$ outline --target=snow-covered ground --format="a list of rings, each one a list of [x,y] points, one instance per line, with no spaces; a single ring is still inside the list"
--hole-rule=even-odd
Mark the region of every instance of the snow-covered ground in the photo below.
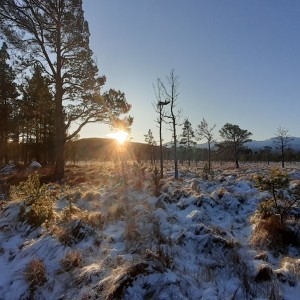
[[[7,202],[0,214],[0,299],[10,300],[19,299],[151,299],[274,299],[294,300],[300,299],[300,247],[293,245],[275,251],[255,246],[251,242],[254,226],[250,219],[254,214],[260,201],[266,197],[266,192],[260,192],[255,186],[253,175],[260,173],[267,174],[272,166],[257,164],[242,165],[240,170],[233,169],[233,164],[214,165],[214,174],[206,180],[202,178],[202,165],[189,167],[185,165],[180,167],[180,179],[174,181],[171,164],[166,166],[165,178],[162,182],[160,197],[152,196],[153,182],[150,166],[126,165],[124,177],[116,165],[103,164],[93,165],[85,164],[78,167],[68,168],[66,181],[63,185],[52,184],[47,187],[55,194],[55,222],[48,227],[44,226],[34,229],[20,222],[18,216],[21,202],[16,200]],[[28,264],[35,260],[43,261],[46,278],[42,285],[31,285],[28,281]],[[292,180],[300,180],[300,164],[287,165],[286,169]],[[295,217],[293,224],[300,229],[299,218]],[[66,214],[71,204],[72,211],[71,215]]]

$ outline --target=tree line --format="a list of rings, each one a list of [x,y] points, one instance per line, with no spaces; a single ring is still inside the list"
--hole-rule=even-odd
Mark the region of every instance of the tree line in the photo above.
[[[82,7],[82,0],[52,0],[44,1],[28,0],[24,1],[14,0],[1,0],[0,5],[0,36],[3,41],[0,53],[0,164],[13,160],[27,163],[34,159],[55,165],[54,178],[61,179],[64,175],[66,142],[76,138],[82,127],[89,123],[100,122],[121,128],[127,128],[132,124],[133,118],[124,116],[130,111],[131,106],[127,101],[124,93],[118,90],[102,91],[107,77],[100,75],[89,45],[90,32]],[[194,133],[188,120],[181,121],[182,111],[178,109],[179,85],[178,75],[172,70],[165,80],[158,78],[154,88],[156,101],[153,105],[157,116],[156,122],[159,128],[159,145],[160,177],[163,177],[164,148],[162,135],[164,126],[169,126],[172,132],[173,151],[171,156],[174,161],[174,176],[178,179],[178,163],[184,152],[190,164]],[[249,140],[252,133],[228,122],[219,132],[224,141],[218,143],[220,157],[226,156],[226,152],[231,153],[238,169],[244,143]],[[208,167],[211,171],[211,147],[214,143],[213,131],[216,125],[209,126],[204,118],[196,129],[197,138],[206,140],[208,144]],[[280,129],[278,133],[278,150],[280,148],[282,167],[288,154],[288,138],[286,129]],[[147,143],[154,146],[154,140],[148,135]],[[182,136],[178,133],[178,127],[184,125]]]
[[[268,162],[272,159],[281,161],[281,164],[284,169],[286,159],[297,159],[297,155],[291,152],[289,145],[292,139],[288,134],[288,130],[279,126],[275,135],[274,144],[277,153],[272,153],[272,147],[267,146],[259,151],[253,151],[244,146],[246,142],[251,141],[252,133],[245,129],[241,129],[238,125],[227,123],[218,131],[222,141],[217,141],[214,134],[215,124],[210,126],[204,118],[194,131],[190,122],[187,117],[182,124],[181,122],[182,110],[176,109],[179,92],[179,85],[178,77],[172,69],[170,73],[167,77],[165,82],[159,78],[154,88],[154,90],[157,102],[153,104],[155,111],[158,115],[156,121],[159,126],[159,143],[160,177],[163,178],[163,163],[165,158],[174,160],[174,178],[178,179],[178,160],[187,160],[189,166],[192,160],[196,161],[203,160],[204,155],[206,157],[208,173],[212,171],[212,167],[211,163],[213,154],[215,160],[234,160],[236,168],[239,168],[239,163],[241,158],[246,161],[261,160],[265,158]],[[172,151],[163,150],[163,144],[162,129],[164,124],[169,125],[172,133]],[[155,157],[154,146],[157,144],[153,136],[151,129],[145,135],[145,141],[149,144],[151,161],[152,163]],[[207,149],[196,149],[196,141],[204,140],[207,144]],[[182,126],[182,134],[178,134],[178,125]]]
[[[52,0],[42,1],[28,0],[24,1],[14,0],[2,0],[0,4],[0,37],[5,41],[1,47],[0,68],[0,104],[1,110],[0,123],[0,163],[6,163],[10,160],[27,162],[34,158],[55,165],[55,178],[60,179],[64,177],[65,157],[65,143],[75,137],[87,123],[101,122],[112,126],[132,123],[132,117],[121,117],[121,115],[128,113],[131,107],[124,94],[120,91],[111,89],[105,92],[100,91],[106,80],[105,76],[100,76],[89,45],[90,34],[88,24],[84,17],[81,0]]]

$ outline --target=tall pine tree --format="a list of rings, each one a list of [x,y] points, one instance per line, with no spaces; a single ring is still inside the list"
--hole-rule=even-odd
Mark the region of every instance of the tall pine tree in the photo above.
[[[44,163],[46,162],[51,163],[51,158],[53,155],[52,150],[54,146],[54,105],[53,96],[50,91],[49,86],[49,81],[42,74],[39,66],[35,66],[32,77],[28,81],[26,85],[23,89],[23,98],[20,102],[20,113],[22,117],[23,124],[22,125],[23,141],[25,144],[26,153],[24,161],[28,161],[30,159],[34,159]]]
[[[191,148],[197,143],[193,140],[195,137],[195,135],[191,124],[188,119],[185,119],[183,126],[181,137],[180,144],[182,144],[186,147],[188,156],[188,164],[190,167],[191,155]]]
[[[55,171],[57,179],[61,179],[64,175],[64,146],[66,140],[76,135],[86,123],[101,122],[111,123],[115,117],[130,110],[130,106],[123,97],[120,101],[115,101],[115,97],[109,97],[105,98],[100,96],[100,87],[105,83],[105,77],[98,76],[98,69],[92,58],[93,54],[89,46],[89,31],[88,24],[84,17],[82,6],[82,0],[49,0],[45,1],[27,0],[22,1],[16,0],[1,0],[0,5],[0,29],[6,40],[22,53],[22,67],[32,66],[33,63],[38,63],[43,73],[47,75],[52,85],[54,93],[55,119]],[[72,133],[70,129],[72,124],[80,124]]]
[[[13,123],[12,121],[14,101],[17,96],[16,85],[14,81],[15,79],[15,74],[12,68],[8,63],[9,57],[7,50],[7,44],[4,42],[0,50],[0,163],[8,163],[9,159],[8,152],[8,144],[10,136],[13,130]]]

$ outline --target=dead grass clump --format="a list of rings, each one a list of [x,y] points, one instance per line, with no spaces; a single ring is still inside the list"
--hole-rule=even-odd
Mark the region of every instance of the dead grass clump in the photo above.
[[[86,224],[80,220],[73,220],[68,223],[68,231],[71,237],[72,237],[72,241],[75,243],[77,243],[88,237],[92,235],[94,231],[92,227],[87,224]]]
[[[65,226],[63,227],[59,227],[57,226],[53,228],[52,232],[62,244],[67,246],[71,246],[74,244],[76,244],[90,236],[94,233],[94,229],[89,225],[80,220],[76,219],[78,220],[72,220],[63,225]]]
[[[54,228],[53,226],[52,232],[63,245],[67,246],[71,246],[73,242],[73,238],[70,234],[69,230],[67,228],[63,227],[55,226]]]
[[[64,222],[68,222],[72,220],[79,220],[83,222],[83,223],[91,226],[95,228],[102,228],[104,223],[104,218],[101,212],[90,212],[86,210],[82,210],[71,203],[70,204],[70,205],[64,208],[61,213],[61,220]]]
[[[278,215],[274,215],[264,218],[258,217],[254,218],[255,226],[251,239],[251,243],[256,246],[265,249],[276,250],[281,249],[286,246],[291,244],[293,245],[297,243],[296,235],[284,224],[286,223],[281,223],[280,216]]]
[[[98,288],[98,293],[102,295],[102,299],[109,300],[119,300],[123,299],[124,294],[129,286],[131,286],[134,281],[139,275],[144,276],[149,274],[149,264],[145,262],[139,262],[131,265],[125,265],[114,270],[113,269],[112,275],[100,283],[100,285]]]
[[[82,210],[71,203],[70,204],[70,205],[64,208],[61,213],[63,222],[64,221],[69,221],[73,219],[85,219],[87,212]]]
[[[146,250],[145,257],[147,260],[151,260],[155,262],[156,263],[156,267],[162,272],[166,271],[166,269],[174,269],[174,259],[173,261],[174,253],[173,248],[168,245],[158,245],[156,250],[154,251],[153,251],[149,249]]]
[[[290,284],[288,285],[294,286],[297,282],[297,281],[300,277],[300,259],[298,258],[286,257],[281,261],[280,268],[281,269],[276,270],[277,276],[281,282],[286,282]]]
[[[47,280],[46,275],[46,269],[44,264],[42,260],[40,259],[34,259],[28,263],[25,269],[24,276],[30,287],[30,290],[35,290],[38,286],[42,286]]]
[[[108,212],[107,218],[110,220],[119,220],[123,215],[124,217],[125,212],[125,208],[123,204],[121,203],[114,203],[109,207]]]
[[[83,266],[83,260],[81,252],[77,251],[69,251],[61,261],[61,264],[65,272],[67,272],[76,268],[79,268]]]
[[[142,235],[139,229],[139,227],[135,217],[133,216],[129,216],[129,218],[127,219],[125,231],[125,238],[127,246],[127,248],[128,248],[137,242],[141,242]]]
[[[84,221],[89,225],[95,228],[97,228],[101,229],[103,227],[104,221],[103,214],[102,216],[101,212],[90,212],[92,213],[88,213]]]
[[[271,267],[266,264],[264,264],[260,266],[258,272],[255,277],[255,281],[257,282],[261,282],[268,281],[272,280],[273,275],[273,271]]]
[[[75,184],[86,183],[87,182],[87,178],[84,176],[79,176],[75,178],[74,177],[73,183]]]

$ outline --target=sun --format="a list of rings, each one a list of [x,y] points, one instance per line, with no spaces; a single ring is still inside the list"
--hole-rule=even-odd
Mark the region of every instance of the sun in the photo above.
[[[123,144],[126,140],[128,136],[128,133],[124,131],[120,130],[109,134],[108,135],[109,137],[114,139],[118,141],[119,144]]]

